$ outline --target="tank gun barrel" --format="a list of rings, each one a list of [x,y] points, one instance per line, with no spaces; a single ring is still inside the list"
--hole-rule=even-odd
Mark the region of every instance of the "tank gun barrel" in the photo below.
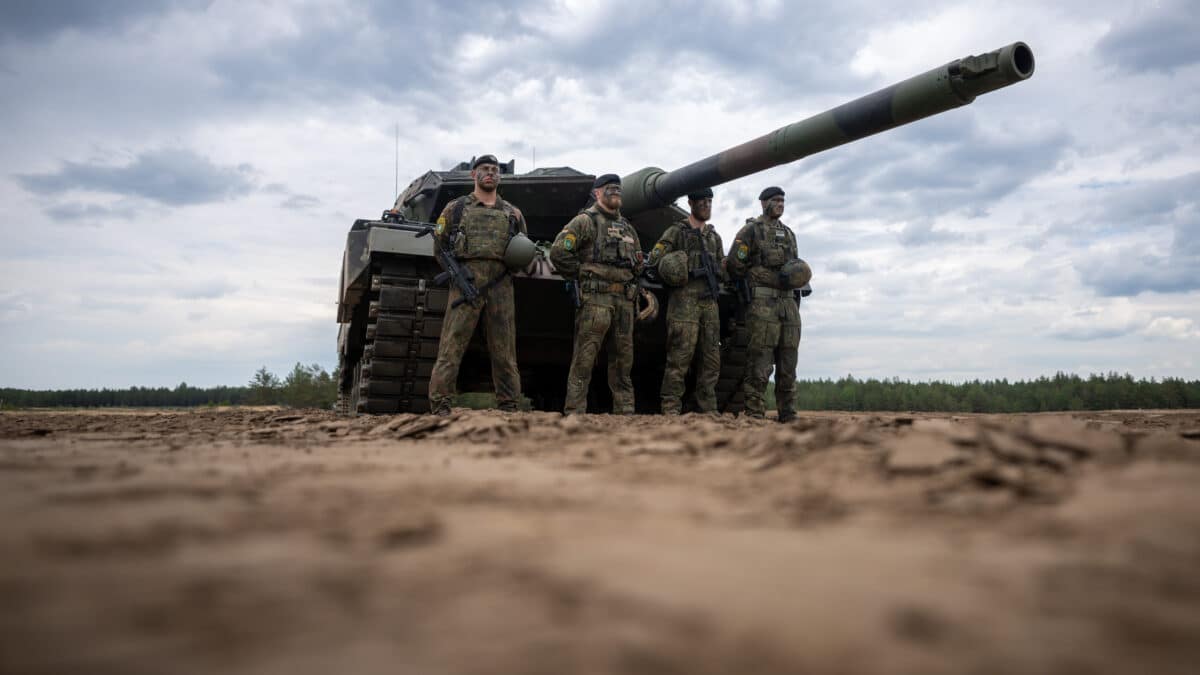
[[[968,104],[978,96],[1028,79],[1034,72],[1033,51],[1024,42],[1016,42],[997,50],[956,60],[780,129],[670,172],[654,167],[647,167],[623,178],[625,214],[633,214],[666,205],[694,190],[711,187]]]

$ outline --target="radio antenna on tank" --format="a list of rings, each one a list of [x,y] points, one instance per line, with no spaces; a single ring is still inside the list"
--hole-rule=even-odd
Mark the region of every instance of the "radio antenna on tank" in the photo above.
[[[395,126],[395,168],[394,191],[394,199],[398,198],[399,194],[398,189],[398,148],[399,126],[398,121]]]

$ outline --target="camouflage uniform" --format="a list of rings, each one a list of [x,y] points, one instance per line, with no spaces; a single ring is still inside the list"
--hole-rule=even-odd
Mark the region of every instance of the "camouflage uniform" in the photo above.
[[[434,412],[447,410],[456,391],[457,376],[463,355],[482,315],[492,369],[493,384],[498,407],[504,410],[515,410],[521,398],[521,389],[515,349],[515,309],[512,281],[502,260],[510,237],[516,232],[527,233],[525,220],[519,209],[498,197],[495,206],[484,205],[473,193],[449,202],[438,219],[435,235],[443,246],[451,246],[464,267],[475,275],[474,284],[483,296],[477,306],[466,303],[448,308],[443,324],[436,362],[429,382],[429,398]],[[463,295],[456,286],[451,283],[448,300],[451,305]]]
[[[720,324],[717,298],[711,298],[705,277],[692,278],[684,286],[671,289],[667,313],[667,354],[661,390],[662,414],[680,414],[686,374],[696,352],[700,354],[696,377],[696,398],[701,411],[712,412],[717,410],[715,389],[720,369]],[[701,253],[702,246],[710,253],[718,280],[722,279],[722,261],[724,250],[720,236],[711,225],[705,224],[702,230],[692,227],[689,221],[673,225],[666,230],[651,252],[650,263],[655,265],[664,254],[681,250],[688,253],[688,270],[702,270]]]
[[[594,364],[607,335],[608,381],[613,397],[614,413],[631,415],[634,411],[634,393],[630,374],[634,357],[632,333],[634,325],[640,245],[636,229],[619,214],[614,217],[593,204],[573,218],[558,235],[551,248],[550,259],[557,272],[566,278],[578,280],[583,304],[577,311],[573,355],[568,378],[564,412],[568,414],[586,412],[588,389]]]
[[[764,416],[764,394],[768,379],[774,365],[777,408],[784,418],[794,415],[795,379],[801,328],[798,306],[792,290],[785,288],[779,277],[780,267],[798,257],[797,243],[793,232],[780,221],[763,215],[749,220],[736,236],[727,261],[729,273],[733,276],[746,279],[752,290],[753,298],[747,313],[747,328],[750,336],[746,374],[743,385],[747,415]]]

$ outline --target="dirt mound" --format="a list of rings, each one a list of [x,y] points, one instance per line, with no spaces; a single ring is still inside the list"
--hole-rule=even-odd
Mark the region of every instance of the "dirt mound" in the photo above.
[[[329,413],[265,408],[191,411],[0,412],[0,672],[560,672],[721,673],[1191,672],[1200,651],[1200,413],[1167,411],[995,416],[810,414],[787,425],[725,416],[625,417],[459,411],[447,418],[415,415],[339,418]]]

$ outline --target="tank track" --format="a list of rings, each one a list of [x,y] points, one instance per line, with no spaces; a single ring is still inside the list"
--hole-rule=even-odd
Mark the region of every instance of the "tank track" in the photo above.
[[[339,399],[339,407],[351,414],[425,413],[429,411],[429,381],[436,358],[448,297],[447,289],[431,287],[417,265],[404,260],[385,260],[372,265],[362,354],[354,363],[351,376],[343,380],[349,385]]]
[[[739,414],[744,410],[745,404],[744,394],[742,388],[748,358],[749,332],[743,320],[733,319],[730,334],[722,341],[721,356],[721,367],[716,388],[718,411]]]

